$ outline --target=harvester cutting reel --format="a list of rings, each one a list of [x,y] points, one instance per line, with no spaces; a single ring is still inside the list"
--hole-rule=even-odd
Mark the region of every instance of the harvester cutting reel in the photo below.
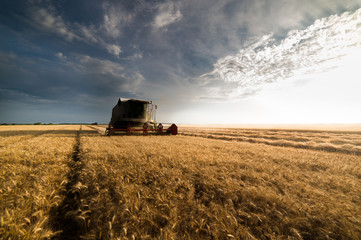
[[[119,132],[124,132],[128,135],[131,135],[132,132],[141,132],[144,134],[142,135],[147,135],[150,133],[154,133],[160,135],[177,135],[178,133],[178,128],[175,124],[171,124],[167,129],[164,129],[164,126],[160,123],[155,127],[153,127],[153,123],[151,126],[149,123],[144,123],[142,128],[131,128],[130,124],[129,123],[126,129],[118,129],[112,128],[109,124],[105,131],[105,135],[109,137],[112,133]]]

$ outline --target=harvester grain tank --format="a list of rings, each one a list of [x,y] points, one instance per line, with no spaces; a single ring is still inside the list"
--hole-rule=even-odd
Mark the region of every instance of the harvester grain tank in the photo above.
[[[164,128],[164,125],[160,123],[158,125],[156,122],[156,115],[157,105],[152,104],[152,101],[143,100],[139,99],[133,99],[119,98],[118,103],[113,107],[112,112],[112,116],[107,129],[106,127],[106,135],[110,135],[115,132],[126,132],[128,135],[132,132],[142,131],[144,135],[153,132],[159,134],[169,134],[176,135],[178,131],[177,132],[177,127],[175,124],[171,124],[168,128]]]

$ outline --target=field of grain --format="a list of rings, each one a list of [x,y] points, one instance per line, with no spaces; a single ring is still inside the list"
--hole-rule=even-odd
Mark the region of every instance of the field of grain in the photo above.
[[[63,198],[58,191],[64,183],[68,170],[67,163],[70,161],[73,150],[75,129],[79,129],[79,126],[12,126],[8,127],[2,126],[0,129],[0,159],[1,163],[0,174],[0,208],[1,212],[0,225],[0,239],[27,239],[48,238],[57,234],[48,226],[49,216],[49,212],[51,208],[60,204]]]
[[[361,127],[356,130],[321,130],[299,129],[263,129],[241,128],[216,128],[182,127],[180,133],[185,136],[192,136],[223,140],[232,141],[237,141],[255,143],[260,143],[275,146],[281,146],[325,151],[347,153],[357,155],[361,155]]]
[[[93,239],[361,239],[361,164],[360,149],[361,133],[356,131],[323,131],[309,130],[181,128],[178,136],[102,136],[94,128],[82,126],[0,126],[0,158],[1,164],[0,181],[0,239],[14,238]]]

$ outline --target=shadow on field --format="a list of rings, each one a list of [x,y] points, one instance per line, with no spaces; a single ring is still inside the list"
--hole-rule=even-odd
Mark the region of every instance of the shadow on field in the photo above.
[[[19,130],[16,131],[0,131],[0,136],[10,137],[15,136],[37,136],[46,134],[65,135],[69,135],[66,137],[72,137],[72,139],[78,130]],[[82,130],[82,134],[87,134],[91,135],[94,134],[98,134],[94,131],[90,130]]]

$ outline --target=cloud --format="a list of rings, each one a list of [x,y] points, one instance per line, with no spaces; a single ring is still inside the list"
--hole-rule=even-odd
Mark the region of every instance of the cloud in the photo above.
[[[121,47],[116,45],[110,44],[111,45],[106,45],[106,47],[109,53],[110,53],[116,56],[120,56],[118,55],[122,52]]]
[[[67,62],[67,66],[73,68],[77,73],[86,78],[86,84],[100,91],[100,94],[107,94],[119,92],[136,94],[139,87],[145,80],[141,73],[134,71],[128,71],[119,63],[108,60],[92,57],[85,55],[76,55]]]
[[[172,26],[164,26],[167,30],[167,34],[162,37],[169,41],[169,45],[176,51],[179,49],[184,52],[184,50],[191,52],[193,58],[202,58],[206,61],[214,62],[214,60],[235,52],[239,49],[244,46],[244,42],[250,37],[257,37],[274,33],[274,38],[278,39],[283,38],[286,33],[292,29],[303,29],[311,24],[317,19],[346,11],[353,11],[361,7],[361,0],[305,0],[301,1],[293,0],[244,0],[240,1],[234,0],[199,0],[195,1],[189,0],[177,1],[177,7],[182,15],[181,21],[176,23]],[[160,30],[154,27],[153,30]],[[154,18],[152,24],[154,25]]]
[[[59,101],[55,100],[47,99],[36,96],[19,91],[15,90],[5,89],[1,89],[0,87],[0,94],[1,98],[2,98],[6,101],[20,103],[18,102],[35,103],[56,103]]]
[[[72,41],[74,38],[78,38],[66,25],[62,17],[58,15],[52,14],[48,9],[42,8],[32,8],[31,11],[31,16],[37,27],[47,32],[54,33],[63,37],[68,41]]]
[[[24,56],[19,56],[13,53],[5,53],[0,51],[0,71],[1,75],[0,88],[4,90],[0,92],[0,96],[5,99],[14,99],[18,101],[30,102],[35,103],[55,101],[63,102],[76,101],[78,94],[86,94],[99,98],[104,97],[124,95],[137,95],[142,86],[146,81],[143,75],[139,71],[125,67],[119,63],[109,60],[78,54],[74,54],[66,55],[61,52],[54,53],[53,59],[31,58]]]
[[[142,53],[136,53],[126,58],[126,60],[130,60],[133,61],[142,59],[143,57]]]
[[[105,12],[104,17],[104,30],[105,28],[107,34],[112,37],[115,38],[119,37],[121,34],[122,28],[133,21],[133,14],[123,10],[121,6],[119,4],[115,5],[116,4],[110,4],[110,2],[106,2],[103,4],[103,8]]]
[[[257,41],[250,43],[244,48],[237,53],[219,59],[214,65],[213,71],[202,75],[196,79],[199,85],[207,91],[207,95],[215,99],[234,100],[246,96],[251,95],[260,90],[266,84],[294,78],[301,78],[311,75],[329,70],[337,66],[339,60],[361,46],[361,9],[352,13],[346,12],[341,15],[333,15],[327,18],[318,19],[311,25],[303,30],[295,30],[288,32],[287,36],[281,41],[277,41],[272,35],[266,35]],[[199,96],[200,99],[205,96]]]
[[[66,59],[66,55],[65,57],[64,54],[61,52],[57,52],[59,53],[56,53],[53,55],[60,59]]]
[[[99,43],[98,36],[99,35],[98,30],[94,25],[86,26],[80,24],[76,24],[77,27],[79,32],[79,35],[83,37],[86,42],[95,43]]]
[[[44,32],[50,33],[63,38],[69,42],[73,42],[74,40],[86,43],[91,45],[95,45],[104,49],[109,53],[117,57],[122,53],[122,48],[117,44],[115,44],[103,37],[105,33],[112,37],[118,37],[120,34],[120,30],[123,25],[131,20],[132,17],[124,12],[117,12],[117,10],[113,8],[109,8],[108,12],[104,16],[104,23],[97,26],[93,25],[86,25],[75,22],[76,23],[69,23],[65,21],[61,15],[56,14],[56,11],[52,5],[48,5],[42,7],[32,6],[28,11],[34,27]]]
[[[170,2],[166,3],[164,3],[159,5],[158,12],[154,19],[153,26],[156,29],[160,29],[166,27],[166,26],[181,20],[183,16],[179,9],[178,8],[174,3]]]

